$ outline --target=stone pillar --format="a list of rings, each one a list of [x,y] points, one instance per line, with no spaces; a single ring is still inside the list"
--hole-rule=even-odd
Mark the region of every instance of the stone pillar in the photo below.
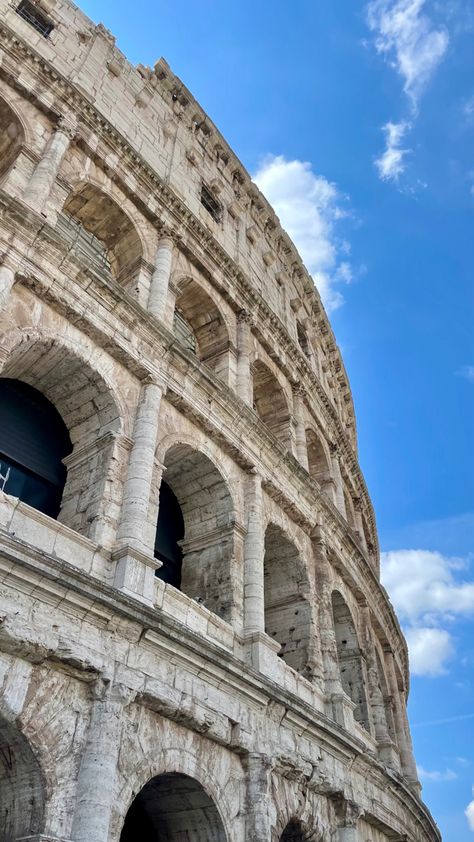
[[[247,479],[245,492],[246,518],[246,534],[244,548],[244,623],[245,633],[263,632],[265,627],[264,606],[264,543],[261,478],[254,468]]]
[[[369,715],[372,723],[380,757],[390,768],[398,770],[399,764],[394,745],[389,734],[384,697],[380,683],[379,668],[377,662],[375,648],[373,640],[369,606],[365,605],[360,608],[361,618],[361,626],[363,646],[367,667],[367,685],[369,705]]]
[[[418,779],[407,715],[405,700],[401,690],[399,688],[396,673],[394,655],[392,650],[387,646],[385,649],[385,660],[387,672],[387,679],[389,688],[392,698],[392,706],[401,764],[403,774],[408,784],[418,796],[422,790]]]
[[[299,383],[293,389],[293,410],[295,422],[295,433],[296,455],[299,462],[307,471],[309,468],[308,456],[304,415],[304,398],[306,393]]]
[[[158,243],[155,258],[154,269],[151,280],[148,302],[148,312],[159,319],[163,319],[165,313],[167,300],[173,254],[173,241],[169,236],[163,236]]]
[[[246,826],[245,838],[246,842],[271,842],[271,818],[269,806],[272,800],[271,788],[271,778],[272,760],[266,755],[253,752],[247,755],[244,762],[246,769]]]
[[[45,212],[46,204],[58,174],[63,157],[75,134],[75,124],[62,116],[48,140],[42,156],[35,169],[24,191],[23,198],[28,205],[38,212]]]
[[[357,826],[359,819],[363,812],[361,807],[355,802],[340,795],[335,800],[335,805],[338,827],[338,831],[337,842],[359,842],[359,838]]]
[[[331,469],[335,484],[335,502],[336,506],[345,519],[347,516],[344,498],[344,491],[343,482],[336,445],[331,445],[330,449],[331,453]]]
[[[368,551],[367,543],[363,526],[362,513],[362,507],[360,498],[356,498],[354,501],[354,515],[357,531],[359,535],[361,546],[366,555]]]
[[[124,490],[121,518],[118,533],[118,549],[113,553],[117,563],[115,578],[115,587],[151,605],[154,605],[154,572],[162,564],[153,556],[154,550],[152,534],[148,520],[159,423],[159,417],[162,388],[152,381],[143,385],[134,425],[133,438]]]
[[[121,741],[122,719],[123,709],[133,698],[132,692],[121,685],[106,687],[101,680],[94,686],[94,696],[88,733],[79,771],[75,807],[72,830],[72,839],[77,842],[108,842],[109,826],[114,800],[114,790],[118,758]]]
[[[239,397],[248,405],[252,406],[253,394],[250,364],[251,344],[251,325],[253,321],[252,315],[248,310],[242,309],[237,316],[237,379],[236,390]]]
[[[12,259],[8,253],[4,255],[0,269],[0,307],[5,306],[10,295],[15,279],[15,268]]]

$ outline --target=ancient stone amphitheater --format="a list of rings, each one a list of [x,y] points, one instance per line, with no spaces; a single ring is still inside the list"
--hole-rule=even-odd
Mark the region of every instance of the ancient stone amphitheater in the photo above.
[[[358,463],[353,405],[345,370],[317,292],[294,247],[271,208],[199,104],[162,59],[152,68],[130,66],[103,25],[95,25],[67,0],[0,0],[0,211],[0,426],[0,842],[165,842],[380,842],[440,840],[439,834],[420,797],[406,713],[408,673],[406,644],[379,578],[378,549],[373,510]]]

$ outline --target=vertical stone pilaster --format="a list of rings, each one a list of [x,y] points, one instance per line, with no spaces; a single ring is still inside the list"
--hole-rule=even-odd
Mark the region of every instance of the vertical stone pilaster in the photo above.
[[[253,321],[252,315],[248,310],[242,309],[237,315],[237,377],[236,390],[239,397],[248,405],[252,406],[252,384],[250,363],[251,345],[251,325]]]
[[[354,515],[357,531],[359,535],[361,545],[364,552],[368,555],[368,550],[367,543],[363,526],[362,511],[361,501],[360,498],[354,499]]]
[[[3,258],[2,263],[0,266],[0,307],[5,306],[10,295],[15,279],[15,267],[8,253],[6,253]]]
[[[35,169],[24,191],[23,198],[28,205],[38,212],[44,212],[49,197],[59,171],[62,160],[74,136],[76,128],[76,123],[68,118],[62,117],[48,140],[42,156]]]
[[[77,842],[107,842],[112,808],[114,803],[114,790],[121,737],[123,708],[133,699],[131,691],[121,685],[106,687],[101,681],[94,686],[94,696],[88,733],[78,776],[76,801],[72,829],[72,839]]]
[[[359,842],[359,838],[357,825],[363,811],[357,803],[346,797],[341,793],[334,800],[334,804],[337,818],[338,830],[337,842]]]
[[[377,663],[375,648],[372,636],[372,630],[369,607],[365,605],[360,608],[361,616],[361,626],[363,646],[367,667],[367,684],[369,707],[369,715],[372,723],[380,757],[388,766],[394,769],[399,769],[399,764],[395,749],[389,733],[386,713],[385,702],[380,684],[379,669]]]
[[[331,453],[331,472],[334,479],[335,487],[335,502],[336,506],[345,519],[347,516],[344,498],[344,491],[342,475],[336,446],[332,445],[330,449]]]
[[[311,538],[315,563],[316,587],[323,680],[329,714],[342,725],[346,725],[346,717],[342,709],[344,696],[341,680],[332,608],[332,590],[330,570],[325,541],[321,530],[317,527],[313,532]]]
[[[247,781],[246,830],[245,836],[246,842],[271,842],[271,823],[269,806],[271,802],[270,782],[272,765],[271,758],[266,755],[258,753],[250,753],[245,759]]]
[[[152,381],[143,385],[134,425],[133,438],[124,490],[121,518],[118,533],[118,548],[113,555],[117,562],[115,584],[119,589],[152,605],[154,601],[154,574],[156,569],[160,567],[160,562],[154,558],[154,552],[148,520],[159,423],[159,416],[162,391],[161,387]]]
[[[154,269],[151,279],[147,310],[156,318],[163,319],[165,313],[170,279],[173,254],[173,242],[170,237],[166,236],[160,238],[157,247],[155,258]]]
[[[246,517],[246,534],[244,548],[244,622],[245,634],[251,634],[264,631],[265,624],[264,609],[264,543],[263,520],[262,480],[254,468],[247,478],[245,493]]]
[[[402,770],[408,784],[418,796],[421,793],[421,787],[418,778],[414,756],[406,708],[405,700],[402,696],[398,686],[393,652],[388,645],[385,649],[385,658],[387,673],[387,679],[392,699],[392,707]]]
[[[307,471],[309,468],[308,456],[304,416],[304,398],[306,393],[299,383],[293,387],[293,407],[295,423],[295,433],[296,455],[299,462]]]

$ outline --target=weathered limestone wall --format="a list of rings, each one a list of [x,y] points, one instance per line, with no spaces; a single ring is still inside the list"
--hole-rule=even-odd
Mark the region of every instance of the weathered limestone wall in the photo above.
[[[59,412],[72,442],[58,519],[50,518],[34,501],[11,494],[0,439],[0,840],[48,842],[150,842],[161,823],[170,839],[211,839],[221,842],[439,840],[439,834],[421,801],[406,714],[408,675],[406,644],[379,579],[377,538],[372,507],[357,460],[352,399],[340,356],[316,290],[273,212],[207,116],[162,59],[153,70],[128,64],[103,26],[95,26],[69,1],[40,0],[28,9],[54,25],[46,38],[4,0],[0,4],[0,376],[34,386]],[[162,481],[173,491],[184,522],[180,588],[155,576],[162,563],[154,554]],[[200,199],[204,184],[212,210]]]

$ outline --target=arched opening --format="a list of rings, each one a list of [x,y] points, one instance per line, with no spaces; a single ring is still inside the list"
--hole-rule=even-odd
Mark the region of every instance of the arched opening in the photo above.
[[[309,674],[308,657],[312,625],[310,605],[306,597],[307,584],[302,561],[295,546],[278,526],[270,524],[265,532],[264,584],[265,632],[282,645],[279,654],[288,665],[302,674]]]
[[[23,128],[18,118],[8,104],[2,99],[0,99],[0,181],[8,173],[14,162],[25,140]]]
[[[108,269],[116,280],[126,285],[137,275],[142,257],[142,248],[140,239],[133,223],[116,201],[93,184],[86,183],[81,185],[71,193],[64,205],[59,225],[74,242],[77,249],[83,252],[86,258],[102,268]]]
[[[234,529],[233,502],[226,483],[218,470],[208,457],[185,444],[174,445],[167,453],[164,461],[166,481],[162,481],[155,547],[155,554],[164,564],[156,574],[166,582],[179,588],[190,597],[202,603],[213,612],[227,620],[231,618],[234,599],[231,568],[234,546]]]
[[[227,381],[229,369],[229,351],[230,345],[227,327],[220,311],[210,296],[192,279],[186,278],[180,282],[175,306],[174,327],[174,333],[183,345],[197,356],[199,360],[209,366],[218,376]]]
[[[253,408],[275,436],[288,448],[290,441],[290,415],[288,405],[282,388],[277,379],[266,365],[258,359],[253,366]]]
[[[66,425],[53,404],[39,391],[26,383],[3,377],[0,381],[0,489],[16,497],[51,517],[56,518],[59,512],[67,473],[63,460],[72,451],[72,445]]]
[[[339,665],[342,686],[344,691],[355,704],[354,717],[363,727],[369,730],[369,719],[361,652],[353,619],[350,610],[342,596],[337,590],[332,593],[332,607]]]
[[[322,488],[330,482],[331,478],[329,467],[328,459],[322,443],[319,437],[312,428],[306,428],[306,434],[308,461],[308,469],[311,477],[321,484]]]
[[[114,533],[120,512],[121,494],[120,483],[110,481],[108,471],[115,445],[115,433],[121,429],[120,413],[110,389],[98,373],[81,358],[65,347],[51,340],[26,340],[13,350],[3,369],[0,381],[2,389],[9,393],[9,404],[2,407],[3,417],[16,416],[19,396],[23,402],[35,395],[34,424],[26,418],[22,435],[23,455],[9,443],[5,454],[5,445],[0,444],[0,451],[31,470],[46,472],[42,460],[52,464],[53,456],[56,460],[56,489],[62,481],[63,486],[62,499],[59,490],[57,500],[62,505],[56,514],[60,522],[93,539],[97,530],[105,525]],[[20,498],[49,515],[55,516],[52,509],[47,511],[30,498]],[[45,424],[54,422],[56,441],[52,442]],[[10,385],[13,380],[22,382],[13,392]],[[4,490],[14,494],[13,487],[6,483]],[[54,478],[50,467],[49,481]]]
[[[280,838],[280,842],[312,842],[315,838],[314,834],[306,832],[305,831],[300,821],[292,820],[287,825]]]
[[[310,349],[310,345],[308,339],[307,334],[302,324],[297,320],[297,331],[298,343],[305,356],[309,359],[311,355]]]
[[[146,784],[134,799],[127,813],[119,842],[178,842],[227,842],[227,838],[222,820],[214,802],[205,791],[201,784],[194,779],[185,775],[176,773],[165,773],[154,778]]]
[[[0,839],[4,842],[14,842],[21,838],[35,836],[43,830],[44,784],[40,766],[27,740],[16,727],[1,717],[0,722]]]

